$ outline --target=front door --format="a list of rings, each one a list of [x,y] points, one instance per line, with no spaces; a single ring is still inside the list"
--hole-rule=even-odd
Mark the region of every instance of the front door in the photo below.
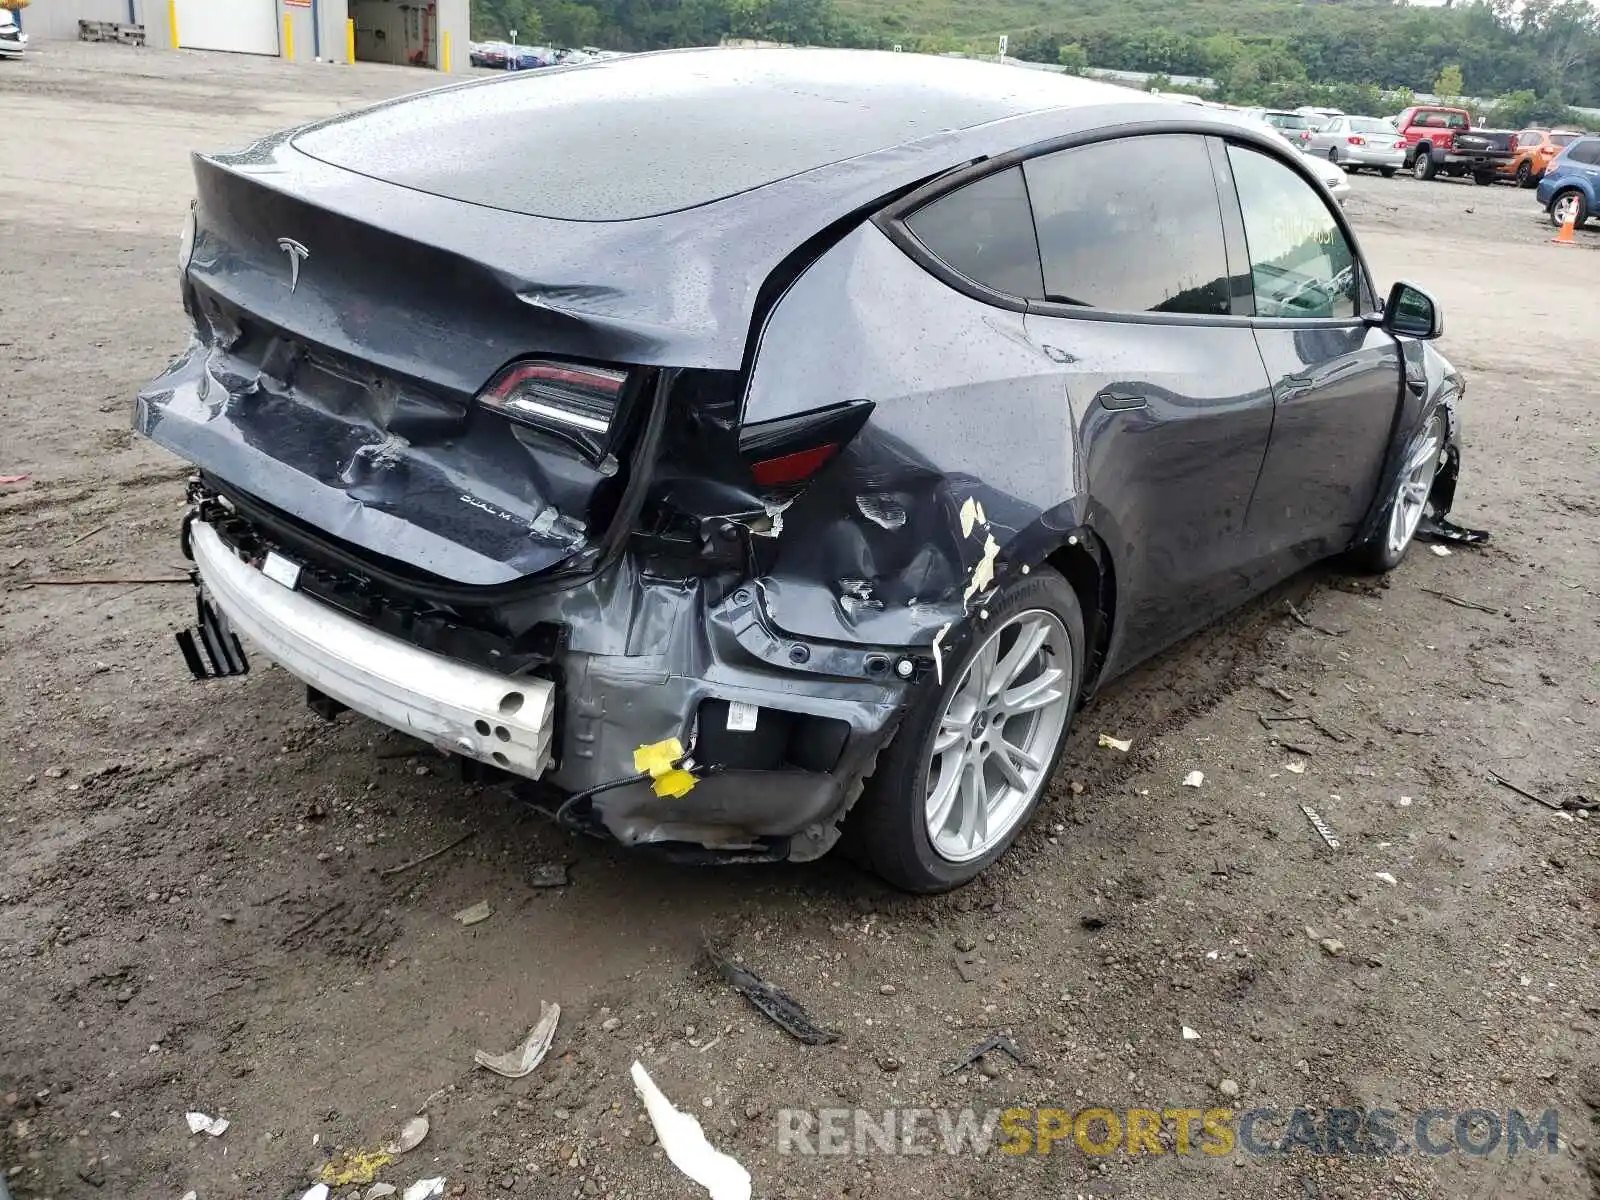
[[[1254,334],[1273,389],[1275,411],[1270,444],[1251,508],[1248,533],[1254,546],[1291,567],[1347,549],[1368,512],[1399,407],[1403,371],[1397,342],[1361,317],[1373,304],[1353,248],[1327,201],[1312,183],[1273,155],[1233,144],[1227,154],[1242,214],[1255,309]]]

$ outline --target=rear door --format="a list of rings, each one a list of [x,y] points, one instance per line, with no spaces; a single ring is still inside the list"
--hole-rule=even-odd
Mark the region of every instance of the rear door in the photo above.
[[[1093,522],[1110,545],[1118,576],[1118,623],[1111,656],[1122,663],[1133,662],[1212,619],[1256,589],[1243,536],[1251,492],[1264,457],[1272,421],[1272,397],[1249,323],[1233,316],[1236,285],[1226,251],[1222,214],[1207,140],[1197,134],[1128,137],[1065,150],[1023,164],[1043,261],[1043,300],[1032,303],[1026,321],[1029,337],[1058,366],[1082,453]]]
[[[1395,339],[1361,318],[1373,306],[1361,263],[1333,207],[1313,183],[1276,156],[1242,145],[1229,145],[1227,155],[1242,220],[1243,253],[1248,262],[1255,339],[1271,382],[1275,405],[1271,441],[1252,504],[1249,524],[1252,544],[1275,557],[1307,562],[1348,547],[1369,507],[1398,408],[1403,368]]]

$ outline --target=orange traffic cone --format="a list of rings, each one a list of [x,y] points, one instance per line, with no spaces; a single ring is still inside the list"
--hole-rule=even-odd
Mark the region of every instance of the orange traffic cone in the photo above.
[[[1575,244],[1574,236],[1577,206],[1575,203],[1570,209],[1558,233],[1552,240],[1554,244],[1570,246]]]

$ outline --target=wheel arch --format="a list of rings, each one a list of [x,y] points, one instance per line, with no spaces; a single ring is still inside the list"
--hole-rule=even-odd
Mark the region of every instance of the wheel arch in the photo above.
[[[1116,612],[1117,593],[1115,567],[1109,548],[1094,530],[1085,525],[1067,532],[1063,541],[1043,558],[1042,562],[1063,576],[1077,595],[1084,619],[1086,660],[1080,696],[1085,697],[1093,691],[1099,681],[1110,645]]]

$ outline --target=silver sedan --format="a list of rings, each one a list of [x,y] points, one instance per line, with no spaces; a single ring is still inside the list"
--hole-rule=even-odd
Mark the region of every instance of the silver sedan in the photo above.
[[[1331,118],[1309,133],[1301,145],[1305,153],[1326,158],[1350,171],[1363,167],[1379,168],[1385,176],[1391,176],[1404,164],[1405,144],[1393,125],[1383,119],[1360,116],[1340,116]]]

